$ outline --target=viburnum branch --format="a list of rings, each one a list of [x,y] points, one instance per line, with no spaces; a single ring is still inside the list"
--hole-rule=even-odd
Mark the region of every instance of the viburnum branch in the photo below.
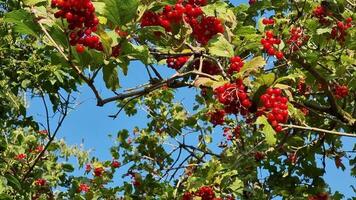
[[[217,80],[214,77],[208,74],[200,72],[194,70],[185,73],[179,74],[179,73],[168,79],[153,84],[149,84],[145,87],[143,89],[130,91],[131,92],[121,93],[117,94],[116,96],[105,99],[102,100],[100,105],[98,106],[102,106],[108,103],[119,100],[123,100],[127,98],[136,96],[140,95],[144,95],[154,91],[166,85],[171,88],[179,88],[183,87],[190,86],[190,84],[180,81],[177,82],[176,80],[182,78],[189,76],[193,74],[202,76],[207,77],[213,80]]]
[[[336,99],[332,92],[330,88],[330,84],[328,82],[323,76],[319,74],[319,72],[314,69],[307,61],[299,56],[294,55],[296,56],[292,56],[292,59],[298,63],[306,70],[311,74],[322,84],[326,87],[325,91],[328,97],[328,101],[330,105],[330,109],[327,113],[332,115],[338,118],[342,121],[350,126],[354,130],[356,130],[356,119],[353,118],[352,115],[343,110],[337,103]]]
[[[313,131],[322,133],[326,133],[340,136],[351,137],[356,137],[356,134],[349,133],[345,133],[341,132],[327,130],[313,127],[306,126],[302,126],[290,124],[281,124],[281,126],[286,128],[289,129],[297,129]]]
[[[223,76],[223,77],[227,77],[227,75],[224,69],[219,60],[218,60],[212,56],[211,56],[207,54],[205,54],[201,55],[215,62],[218,66],[221,71],[221,72]]]
[[[63,106],[62,106],[64,110],[63,109],[62,115],[59,120],[58,124],[55,130],[47,143],[43,149],[38,155],[30,166],[28,170],[24,175],[22,179],[22,181],[25,181],[26,179],[34,169],[35,167],[54,140],[56,136],[68,114],[68,110],[69,104],[70,94],[68,94],[68,96],[66,100],[63,104],[65,105]]]
[[[94,85],[92,79],[90,79],[84,75],[83,71],[72,62],[66,55],[62,49],[54,40],[43,25],[41,21],[39,20],[38,19],[38,23],[41,29],[46,36],[63,57],[68,63],[69,61],[70,66],[79,77],[90,87],[97,99],[97,104],[100,105],[101,105],[102,98],[101,97],[98,91]],[[38,17],[34,11],[32,12],[34,13],[36,18],[38,18]]]

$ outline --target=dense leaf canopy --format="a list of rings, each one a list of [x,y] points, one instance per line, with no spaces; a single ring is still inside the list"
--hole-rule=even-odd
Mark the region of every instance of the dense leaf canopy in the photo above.
[[[326,172],[326,160],[331,159],[340,170],[351,168],[351,176],[356,176],[356,144],[353,150],[344,148],[343,141],[354,143],[356,135],[356,50],[355,3],[348,0],[313,1],[309,0],[250,0],[248,4],[219,0],[28,0],[0,0],[0,199],[199,199],[203,200],[234,199],[341,199],[345,196],[337,191],[333,193],[323,176]],[[99,106],[117,105],[117,111],[110,117],[116,119],[121,113],[133,117],[142,109],[147,115],[147,126],[130,130],[118,130],[115,144],[109,149],[114,160],[91,157],[81,146],[70,146],[56,137],[70,111],[75,112],[76,97],[81,85],[89,87]],[[29,98],[42,100],[46,118],[44,122],[37,121],[27,113]],[[134,78],[136,73],[148,73],[147,83],[124,89],[120,83],[121,75]],[[174,97],[185,88],[184,93],[193,103],[188,107]],[[143,64],[147,71],[128,72],[134,62]],[[85,170],[85,174],[76,177],[72,174],[77,168]],[[107,93],[97,89],[100,84],[106,85]],[[115,174],[121,177],[118,185],[113,184]],[[162,68],[171,68],[173,76],[163,72]],[[78,160],[78,166],[68,160],[73,156]]]

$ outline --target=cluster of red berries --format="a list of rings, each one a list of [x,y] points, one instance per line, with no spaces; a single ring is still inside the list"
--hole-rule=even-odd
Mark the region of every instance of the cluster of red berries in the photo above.
[[[345,20],[345,22],[339,21],[338,20],[337,25],[332,28],[331,34],[331,38],[336,40],[340,42],[340,43],[345,42],[345,38],[347,34],[346,31],[350,28],[352,27],[352,18],[350,17]]]
[[[189,60],[189,57],[185,56],[180,56],[182,57],[176,57],[178,58],[171,57],[167,59],[167,63],[168,67],[173,69],[178,70],[182,67],[183,67],[185,63]]]
[[[225,112],[231,114],[239,114],[239,113],[244,116],[248,113],[248,108],[252,106],[252,103],[249,98],[246,87],[244,85],[242,80],[238,79],[233,83],[228,83],[224,85],[219,87],[214,90],[215,96],[219,102],[223,104]]]
[[[249,5],[252,5],[256,3],[258,1],[256,0],[249,0]]]
[[[267,37],[261,39],[261,44],[262,44],[264,49],[270,57],[271,56],[277,56],[275,57],[279,60],[284,58],[284,56],[283,52],[279,51],[273,46],[276,45],[280,45],[282,40],[274,36],[274,33],[270,30],[269,30],[265,32],[265,36]]]
[[[72,46],[76,46],[76,49],[79,54],[85,51],[85,46],[99,51],[103,51],[103,46],[98,36],[92,34],[92,32],[96,32],[99,20],[95,14],[95,8],[91,1],[92,0],[52,0],[51,4],[53,8],[58,8],[59,10],[53,15],[58,18],[66,19],[69,24],[67,29],[71,30],[69,35],[70,39],[70,43]]]
[[[224,110],[220,109],[222,110],[216,110],[212,112],[210,112],[208,113],[210,121],[214,126],[221,125],[225,122],[225,114],[226,114]]]
[[[185,192],[182,198],[182,200],[192,200],[196,198],[197,197],[201,197],[198,199],[205,200],[222,200],[222,198],[216,197],[215,193],[212,187],[208,186],[202,186],[194,193],[189,192]],[[229,196],[224,199],[228,200],[233,200],[234,198],[230,196]]]
[[[141,27],[150,26],[161,26],[165,28],[166,32],[172,32],[173,28],[186,22],[192,27],[193,31],[193,35],[196,40],[203,45],[207,44],[210,39],[215,35],[219,33],[223,33],[224,29],[222,24],[220,20],[215,17],[207,17],[203,15],[203,12],[200,6],[203,6],[207,4],[207,0],[190,0],[186,2],[182,0],[178,0],[175,5],[166,5],[162,12],[157,13],[150,11],[145,12],[142,18],[141,23]]]
[[[325,25],[327,25],[331,22],[325,17],[332,15],[332,13],[328,12],[328,10],[322,5],[320,5],[316,7],[313,11],[314,18],[315,17],[319,19],[319,23]]]
[[[299,49],[309,38],[304,32],[304,30],[300,27],[292,27],[290,30],[290,37],[287,41],[287,45],[288,43],[291,47],[291,51],[298,51]]]
[[[122,50],[120,45],[115,45],[117,46],[112,47],[112,51],[111,56],[115,58],[119,57],[119,55],[120,55]]]
[[[119,168],[121,165],[121,163],[119,161],[115,160],[114,159],[111,163],[111,167],[115,168]]]
[[[232,75],[233,73],[238,72],[239,72],[244,65],[244,63],[240,57],[239,56],[234,56],[236,57],[232,57],[230,60],[230,66],[228,70],[228,74]]]
[[[269,122],[275,130],[277,132],[281,132],[283,127],[278,124],[281,123],[286,123],[288,119],[288,98],[282,96],[282,92],[281,89],[277,88],[268,88],[266,92],[262,95],[261,95],[260,99],[262,103],[262,106],[258,108],[258,114],[256,115],[260,115],[264,114],[267,118]]]
[[[202,16],[200,24],[197,20],[191,20],[189,24],[190,24],[193,29],[193,33],[192,33],[195,39],[200,43],[204,45],[208,43],[209,40],[217,34],[220,33],[224,33],[224,28],[220,20],[215,17],[210,16],[208,17],[203,17]]]
[[[47,183],[45,179],[41,178],[35,180],[35,185],[40,187],[46,185],[46,183]]]
[[[213,61],[208,60],[204,60],[202,66],[202,72],[208,74],[213,75],[217,75],[221,73],[221,71],[217,64],[212,62]],[[195,69],[199,69],[200,65],[200,61],[198,59],[194,64]]]
[[[335,86],[334,87],[334,94],[336,98],[341,99],[346,97],[346,95],[347,97],[349,93],[349,89],[347,85],[337,85]]]
[[[102,167],[96,167],[96,169],[95,167],[93,171],[94,175],[94,176],[99,177],[101,177],[102,176],[104,172],[104,168]]]
[[[320,193],[316,195],[312,195],[308,197],[308,200],[327,200],[329,199],[329,195],[326,193]]]
[[[268,25],[274,25],[275,21],[273,18],[269,18],[268,20],[268,18],[264,18],[262,21],[263,24],[267,26]]]
[[[226,137],[227,140],[230,140],[239,138],[239,137],[241,133],[241,128],[242,127],[239,126],[235,127],[232,131],[231,128],[224,128],[224,131],[223,136]]]
[[[85,193],[89,191],[90,190],[90,186],[88,186],[88,185],[84,183],[80,183],[79,188],[78,186],[78,191],[79,193],[84,192]]]
[[[305,79],[300,79],[297,84],[297,90],[300,95],[305,95],[311,91],[311,87],[305,83]]]
[[[265,154],[262,152],[258,151],[254,153],[254,157],[256,162],[259,162],[265,158]]]
[[[17,160],[22,161],[26,159],[27,157],[27,155],[23,153],[16,155],[15,158]]]

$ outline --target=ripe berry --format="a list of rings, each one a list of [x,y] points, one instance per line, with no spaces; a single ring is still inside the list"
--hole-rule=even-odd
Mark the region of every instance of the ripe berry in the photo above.
[[[225,122],[224,116],[225,118],[225,111],[223,110],[214,110],[216,111],[212,112],[209,113],[210,121],[214,126],[221,125]]]
[[[35,185],[38,186],[42,186],[46,185],[46,180],[41,178],[40,178],[36,180],[35,181]]]
[[[77,44],[76,47],[76,51],[79,53],[83,53],[85,51],[85,47],[81,44]]]
[[[276,51],[276,55],[275,53],[277,59],[280,60],[284,58],[284,56],[283,52],[279,51],[277,53]]]
[[[115,160],[113,162],[112,160],[111,167],[115,168],[119,168],[121,165],[121,163]]]
[[[104,169],[103,167],[96,167],[98,168],[94,168],[94,176],[101,177],[103,175]]]
[[[334,87],[334,94],[336,98],[341,99],[347,97],[349,93],[349,89],[347,85],[337,85],[335,86]]]
[[[83,183],[82,182],[79,186],[78,191],[79,193],[82,192],[86,193],[87,192],[91,189],[90,188],[87,184]]]

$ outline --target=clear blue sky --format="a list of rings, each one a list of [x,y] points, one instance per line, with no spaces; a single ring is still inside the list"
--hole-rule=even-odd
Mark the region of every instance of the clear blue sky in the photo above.
[[[113,145],[113,141],[108,136],[108,134],[116,135],[119,130],[124,129],[130,130],[136,126],[144,127],[146,123],[146,114],[141,109],[135,117],[126,117],[123,111],[115,121],[107,116],[116,113],[118,109],[113,102],[103,107],[97,107],[95,99],[91,91],[85,86],[81,87],[78,102],[82,102],[76,109],[70,113],[61,130],[58,135],[59,138],[65,138],[68,144],[81,144],[84,140],[84,147],[87,149],[93,149],[92,155],[100,158],[103,160],[111,160],[111,156],[108,148]],[[350,170],[348,167],[344,172],[337,170],[332,160],[327,160],[327,172],[325,176],[327,183],[331,185],[333,191],[337,190],[345,194],[349,197],[356,196],[350,187],[351,183],[355,185],[356,179],[350,176]],[[124,77],[121,73],[120,81],[123,88],[129,88],[147,82],[148,78],[143,65],[135,62],[130,65],[129,70],[129,77]],[[44,111],[40,99],[35,99],[30,102],[29,113],[33,114],[38,121],[44,122]],[[185,105],[191,105],[194,99],[192,99],[195,89],[184,89],[177,92],[177,100],[183,101]],[[108,93],[99,76],[98,78],[98,87],[100,92],[106,97],[112,96],[112,93]],[[345,150],[351,150],[356,139],[345,138]],[[168,75],[175,72],[170,70],[165,67],[159,67],[159,70]],[[217,145],[220,141],[221,133],[217,133],[213,143]],[[117,174],[116,180],[120,183],[121,174]],[[249,1],[231,1],[234,3],[247,2]],[[346,166],[348,161],[344,160]]]

